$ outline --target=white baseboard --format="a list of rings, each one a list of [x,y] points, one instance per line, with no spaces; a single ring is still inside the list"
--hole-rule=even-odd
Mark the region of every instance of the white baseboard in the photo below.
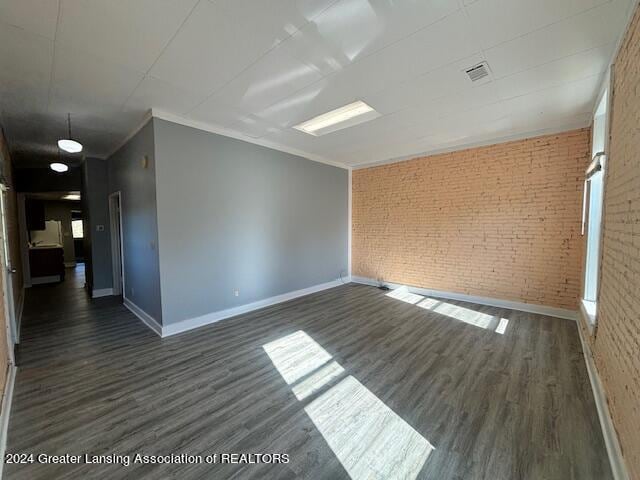
[[[59,275],[51,275],[53,276],[32,277],[31,280],[31,285],[36,285],[43,284],[60,282],[61,280],[61,276]]]
[[[601,427],[612,471],[615,480],[630,480],[617,436],[609,410],[605,392],[595,365],[590,347],[588,343],[584,338],[582,328],[578,324],[578,330],[588,374],[590,381]]]
[[[410,286],[406,286],[410,292],[422,295],[462,301],[484,305],[533,313],[577,321],[578,317],[578,311],[546,306],[485,297],[422,288]],[[376,280],[364,277],[355,276],[351,276],[352,282],[368,285],[379,286],[381,283]],[[397,284],[389,282],[382,282],[391,288],[399,288],[406,285]]]
[[[344,281],[338,280],[334,280],[329,282],[271,297],[244,305],[206,314],[201,316],[184,320],[162,327],[162,336],[164,337],[173,335],[184,332],[223,320],[263,308],[317,292],[342,285]],[[349,283],[345,277],[344,282]]]
[[[155,319],[134,303],[126,297],[123,297],[123,302],[124,306],[140,319],[143,323],[149,327],[153,332],[162,337],[163,335],[162,327]]]
[[[92,293],[92,298],[98,298],[106,296],[110,296],[113,295],[113,288],[106,288],[104,289],[94,289]]]
[[[2,476],[2,472],[4,465],[4,459],[6,450],[8,430],[9,420],[13,396],[17,368],[13,365],[9,365],[5,387],[2,399],[2,406],[0,416],[0,479]]]

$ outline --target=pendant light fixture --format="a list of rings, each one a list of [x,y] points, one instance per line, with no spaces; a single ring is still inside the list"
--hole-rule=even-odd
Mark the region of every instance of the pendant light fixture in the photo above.
[[[50,168],[54,171],[59,173],[63,173],[67,171],[68,171],[68,165],[67,165],[63,163],[55,162],[50,164]]]
[[[63,173],[69,170],[68,164],[62,163],[62,157],[61,152],[59,147],[58,152],[59,161],[57,162],[50,163],[50,169],[58,173]]]
[[[82,144],[72,139],[71,133],[70,114],[68,114],[68,139],[62,139],[58,140],[58,147],[63,150],[69,153],[77,153],[81,152],[83,148]]]

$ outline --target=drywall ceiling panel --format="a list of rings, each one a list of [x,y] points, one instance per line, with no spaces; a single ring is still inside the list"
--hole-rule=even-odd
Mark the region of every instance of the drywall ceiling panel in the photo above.
[[[394,84],[439,68],[452,62],[467,57],[476,52],[476,46],[466,27],[466,18],[460,11],[436,23],[429,26],[412,35],[357,62],[337,73],[332,74],[261,111],[255,113],[276,124],[289,127],[330,110],[389,87]],[[441,47],[442,43],[447,43],[447,50]],[[384,114],[389,111],[380,111]]]
[[[22,114],[29,112],[36,114],[46,111],[48,95],[49,82],[53,59],[53,43],[43,37],[30,34],[22,29],[11,26],[1,26],[0,31],[0,107],[3,114]]]
[[[316,82],[322,78],[321,74],[313,67],[300,61],[289,53],[285,42],[283,46],[269,52],[237,76],[234,81],[219,90],[197,109],[195,113],[202,108],[214,108],[218,105],[234,106],[249,111],[258,111],[269,106],[278,100],[288,97],[303,88]]]
[[[162,110],[175,119],[305,155],[354,165],[477,142],[587,124],[599,86],[633,3],[629,0],[435,0],[413,1],[325,0],[275,0],[263,3],[252,0],[112,0],[0,0],[0,117],[13,151],[52,153],[68,112],[72,114],[74,130],[81,137],[87,156],[109,155],[139,124],[148,109]],[[316,138],[295,130],[292,126],[355,100],[365,100],[381,114],[378,119]],[[484,61],[488,62],[491,75],[477,84],[469,81],[463,70]]]
[[[309,21],[305,16],[305,12],[311,17],[318,12],[314,9],[298,9],[298,2],[287,0],[265,2],[233,1],[210,2],[205,0],[199,3],[150,71],[151,75],[188,90],[211,94],[231,80],[266,53],[297,31],[299,27]],[[320,4],[330,3],[326,0]]]
[[[61,0],[60,19],[56,39],[61,45],[74,46],[100,58],[106,58],[126,67],[146,72],[169,42],[198,0],[137,0],[133,1],[119,0],[110,1],[96,0]]]
[[[560,21],[608,2],[610,0],[538,0],[534,2],[527,0],[482,0],[467,6],[467,11],[483,48],[489,48]]]
[[[142,112],[146,112],[150,105],[157,109],[173,112],[177,114],[182,115],[191,110],[207,98],[205,94],[199,94],[185,90],[151,76],[147,75],[137,86],[127,101],[124,109],[135,109]]]
[[[77,48],[61,47],[57,45],[52,76],[49,111],[63,114],[67,112],[76,113],[94,113],[101,112],[106,116],[117,113],[124,105],[130,95],[143,78],[143,74],[137,71],[113,62],[105,58],[97,58]]]
[[[602,73],[607,69],[615,45],[612,43],[597,47],[566,57],[531,68],[495,81],[501,98],[507,99],[552,87]]]
[[[496,78],[500,78],[504,76],[600,46],[614,42],[620,33],[620,28],[626,12],[625,2],[620,0],[612,0],[612,2],[585,12],[581,14],[562,21],[486,50],[486,57]]]
[[[54,40],[56,31],[56,27],[58,16],[58,0],[0,0],[0,20],[3,24],[14,26],[36,35],[44,37],[50,40]]]

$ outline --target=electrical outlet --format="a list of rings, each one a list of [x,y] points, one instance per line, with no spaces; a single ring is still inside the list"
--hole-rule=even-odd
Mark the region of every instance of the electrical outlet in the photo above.
[[[234,289],[234,291],[233,292],[235,297],[238,297],[239,295],[239,291],[238,289]]]

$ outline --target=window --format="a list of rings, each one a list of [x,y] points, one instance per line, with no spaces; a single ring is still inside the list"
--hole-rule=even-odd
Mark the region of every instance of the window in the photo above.
[[[73,238],[76,239],[82,239],[83,237],[83,221],[80,219],[73,219],[72,222],[72,230]]]
[[[603,203],[603,192],[604,170],[606,162],[608,107],[608,88],[600,98],[593,120],[592,143],[592,161],[586,171],[585,177],[583,207],[582,234],[586,236],[585,276],[584,280],[583,305],[591,326],[595,326],[596,316],[596,306],[598,286],[601,228]]]

